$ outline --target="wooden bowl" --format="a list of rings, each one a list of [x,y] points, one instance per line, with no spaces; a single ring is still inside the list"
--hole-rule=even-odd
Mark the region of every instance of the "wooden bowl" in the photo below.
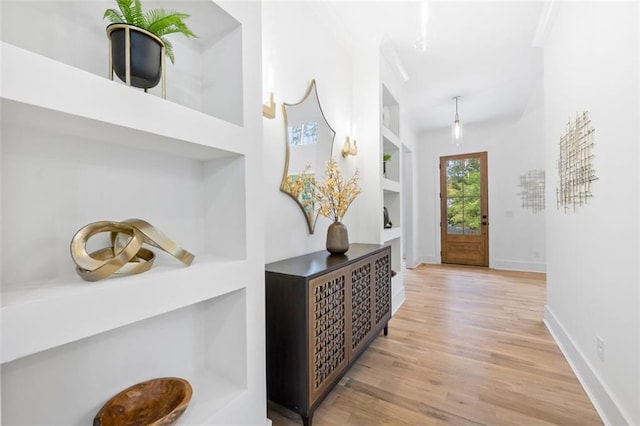
[[[96,415],[93,422],[93,426],[166,426],[173,425],[186,409],[192,396],[192,388],[189,382],[180,378],[166,377],[168,378],[157,378],[134,385],[120,392],[109,400]]]

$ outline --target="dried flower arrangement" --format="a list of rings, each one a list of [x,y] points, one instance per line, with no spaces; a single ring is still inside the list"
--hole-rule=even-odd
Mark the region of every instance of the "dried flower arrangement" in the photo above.
[[[349,180],[344,179],[336,161],[333,159],[327,163],[326,174],[323,180],[316,183],[316,198],[319,204],[319,214],[323,216],[331,219],[335,222],[340,222],[349,207],[361,190],[358,184],[359,178],[359,173],[357,170]]]

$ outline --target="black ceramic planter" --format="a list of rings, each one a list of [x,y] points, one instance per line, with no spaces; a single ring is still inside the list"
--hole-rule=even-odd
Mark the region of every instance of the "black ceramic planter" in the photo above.
[[[122,81],[126,82],[126,28],[129,27],[130,41],[130,52],[131,62],[130,66],[131,86],[146,89],[154,87],[160,82],[163,70],[163,51],[164,44],[160,38],[145,30],[131,24],[110,24],[107,28],[107,35],[111,41],[111,63],[114,72]]]

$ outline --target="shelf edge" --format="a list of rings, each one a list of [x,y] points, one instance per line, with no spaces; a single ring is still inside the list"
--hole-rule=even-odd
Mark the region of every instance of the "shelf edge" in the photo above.
[[[136,277],[112,278],[127,284],[105,286],[89,291],[72,291],[54,298],[48,297],[34,298],[22,303],[14,303],[1,308],[2,344],[1,363],[5,363],[85,338],[125,326],[196,303],[222,296],[247,286],[247,260],[205,264],[155,273],[149,272]],[[176,292],[175,286],[183,286],[183,290]]]
[[[2,52],[0,98],[47,110],[59,112],[83,119],[96,121],[160,137],[169,138],[187,144],[199,145],[205,148],[227,151],[231,153],[244,154],[246,149],[243,142],[244,128],[207,114],[136,90],[108,79],[1,41],[0,48]],[[154,111],[154,114],[142,114],[141,111]]]

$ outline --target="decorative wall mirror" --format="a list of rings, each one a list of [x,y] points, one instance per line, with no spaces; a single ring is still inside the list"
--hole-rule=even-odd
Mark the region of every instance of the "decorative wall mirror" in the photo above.
[[[318,214],[318,207],[313,192],[315,180],[323,174],[325,163],[330,160],[331,156],[335,132],[326,120],[318,98],[315,79],[311,81],[309,89],[301,101],[295,104],[283,103],[283,114],[286,131],[286,156],[284,172],[280,190],[288,194],[297,202],[305,216],[310,234],[313,234]]]

